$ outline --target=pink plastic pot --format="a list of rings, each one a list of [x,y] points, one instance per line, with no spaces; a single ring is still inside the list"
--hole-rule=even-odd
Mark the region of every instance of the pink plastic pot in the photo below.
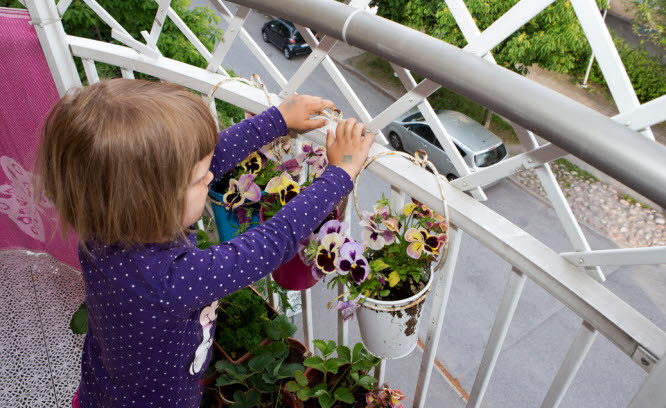
[[[318,281],[313,277],[311,267],[304,264],[298,255],[296,255],[289,261],[282,265],[271,274],[275,282],[282,287],[289,290],[304,290],[313,287]]]

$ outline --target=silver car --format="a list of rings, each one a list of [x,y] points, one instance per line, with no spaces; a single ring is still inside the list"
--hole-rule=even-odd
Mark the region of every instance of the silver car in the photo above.
[[[506,148],[501,139],[473,119],[457,111],[443,110],[436,114],[454,142],[463,158],[472,171],[495,164],[508,157]],[[429,126],[422,115],[418,110],[411,110],[399,119],[394,121],[383,130],[393,148],[412,154],[417,150],[426,150],[429,159],[437,168],[439,172],[450,180],[460,177],[458,173]]]

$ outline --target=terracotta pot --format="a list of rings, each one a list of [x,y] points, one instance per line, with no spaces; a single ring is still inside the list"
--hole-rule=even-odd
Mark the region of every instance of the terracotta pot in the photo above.
[[[226,359],[233,364],[239,364],[249,359],[253,355],[249,352],[247,352],[238,358],[234,360],[218,343],[214,338],[213,345],[218,352]],[[270,317],[271,313],[274,317],[279,314],[276,309],[267,302],[265,302]],[[258,344],[261,346],[268,344],[270,341],[267,337]],[[256,291],[252,286],[248,286],[255,294],[263,299],[263,296]]]

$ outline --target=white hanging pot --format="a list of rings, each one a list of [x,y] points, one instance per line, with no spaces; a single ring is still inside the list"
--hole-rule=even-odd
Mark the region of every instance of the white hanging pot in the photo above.
[[[412,351],[417,344],[420,318],[426,297],[430,291],[434,277],[431,272],[429,280],[423,289],[416,294],[406,299],[391,301],[383,301],[364,297],[356,312],[362,340],[367,350],[375,356],[385,359],[396,359],[404,357]]]

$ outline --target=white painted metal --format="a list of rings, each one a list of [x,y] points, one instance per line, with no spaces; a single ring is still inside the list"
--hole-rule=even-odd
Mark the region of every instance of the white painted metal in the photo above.
[[[64,14],[72,3],[72,0],[60,0],[57,4],[57,9],[60,16],[64,15]]]
[[[461,177],[467,176],[472,173],[445,128],[437,116],[434,110],[427,99],[417,106],[428,123],[456,169]],[[416,87],[416,82],[409,71],[396,65],[392,64],[394,71],[406,89],[411,90]],[[475,186],[470,193],[479,201],[484,201],[488,199],[485,194],[480,188]]]
[[[312,51],[310,54],[290,79],[288,83],[282,89],[279,93],[283,98],[293,94],[328,56],[329,53],[337,43],[339,41],[326,35],[316,47],[312,47]]]
[[[481,33],[476,24],[471,14],[462,0],[445,0],[447,6],[451,12],[461,31],[467,42],[471,44],[477,37],[481,36]],[[495,60],[490,52],[487,52],[480,56],[495,64]]]
[[[133,49],[137,52],[145,55],[152,58],[158,58],[160,55],[159,51],[155,48],[150,48],[144,44],[134,39],[134,38],[119,31],[114,28],[111,30],[111,34],[112,38],[124,44]]]
[[[594,0],[572,0],[571,3],[595,55],[609,89],[618,108],[621,113],[634,110],[639,106],[639,102],[624,66],[616,49],[609,32]],[[648,128],[642,133],[647,137],[654,140],[652,131]]]
[[[133,71],[127,69],[121,68],[121,72],[122,78],[129,79],[135,79]]]
[[[595,55],[593,51],[590,57],[588,65],[585,72],[584,78],[581,84],[581,87],[586,88],[590,73],[595,59]],[[608,10],[610,7],[610,0],[608,0],[608,4],[607,5],[603,10],[602,19],[605,21]]]
[[[337,323],[338,330],[337,341],[339,345],[343,345],[348,346],[349,342],[349,327],[348,322],[343,319],[341,312],[337,312],[338,324]],[[343,301],[347,300],[347,296],[345,295],[346,289],[342,283],[337,283],[339,300]]]
[[[413,408],[427,408],[426,399],[431,376],[442,331],[443,323],[458,256],[463,233],[453,225],[449,231],[448,236],[449,242],[448,257],[442,268],[436,283],[431,312],[429,316],[429,321],[428,330],[425,342],[424,353],[421,362],[419,374],[413,399],[414,403]]]
[[[57,10],[55,4],[51,1],[26,0],[25,4],[29,12],[47,62],[60,97],[64,95],[68,89],[76,87],[81,87],[81,82],[78,75],[75,64],[67,44],[67,37],[65,33]],[[45,22],[51,22],[46,25]]]
[[[479,35],[474,37],[467,37],[469,42],[463,49],[480,56],[486,55],[489,52],[496,46],[503,41],[556,0],[521,0]]]
[[[594,328],[585,322],[583,322],[552,383],[541,405],[541,408],[555,408],[559,406],[583,361],[590,349],[596,338],[597,332]]]
[[[564,252],[559,254],[576,266],[597,266],[620,265],[636,265],[659,264],[666,264],[666,246],[654,246],[656,247],[626,248],[588,251],[582,252]]]
[[[312,306],[311,289],[308,289],[301,291],[302,315],[303,330],[304,336],[304,342],[308,349],[309,350],[314,350],[313,339],[314,341],[313,327]]]
[[[527,277],[514,267],[511,272],[509,278],[503,297],[502,301],[497,313],[477,374],[466,407],[480,407],[502,347],[516,308],[524,287],[525,282]]]
[[[631,401],[629,408],[666,408],[666,387],[664,386],[666,383],[666,361],[662,358],[658,365],[653,369],[648,378],[643,384],[638,392]]]
[[[99,78],[94,61],[89,59],[82,59],[83,66],[85,71],[88,82],[91,85],[99,82]]]
[[[286,79],[280,71],[266,55],[244,28],[240,28],[240,38],[250,51],[258,60],[262,66],[266,69],[269,74],[277,83],[280,87],[284,87],[288,83]],[[211,0],[211,4],[219,11],[224,19],[229,23],[231,22],[233,15],[226,5],[220,0]]]
[[[653,125],[666,121],[666,95],[662,95],[662,96],[640,106],[631,111],[619,114],[612,118],[634,130],[640,130]]]
[[[131,37],[131,35],[103,8],[94,0],[83,0],[107,25],[125,35]]]
[[[371,132],[378,132],[389,124],[400,115],[421,103],[424,99],[441,87],[432,81],[425,79],[378,115],[367,124],[367,129]]]
[[[239,7],[233,18],[232,18],[222,39],[217,45],[207,68],[210,71],[217,71],[217,69],[230,49],[241,30],[243,25],[252,9],[245,7]]]
[[[473,173],[450,182],[454,186],[464,191],[468,190],[477,186],[489,184],[525,170],[540,166],[548,162],[566,156],[566,152],[554,145],[548,143],[536,148],[512,157],[487,168],[482,168]]]
[[[386,370],[386,360],[382,359],[375,369],[374,376],[377,380],[377,384],[380,386],[385,383],[384,382]]]
[[[170,7],[171,0],[155,0],[158,4],[158,9],[155,17],[153,23],[148,40],[147,41],[147,46],[150,48],[155,48],[167,16],[168,11]]]
[[[168,10],[168,16],[201,55],[208,63],[211,59],[212,55],[204,45],[184,22],[171,7]],[[226,76],[229,76],[222,66],[220,66],[217,71],[219,73]]]

